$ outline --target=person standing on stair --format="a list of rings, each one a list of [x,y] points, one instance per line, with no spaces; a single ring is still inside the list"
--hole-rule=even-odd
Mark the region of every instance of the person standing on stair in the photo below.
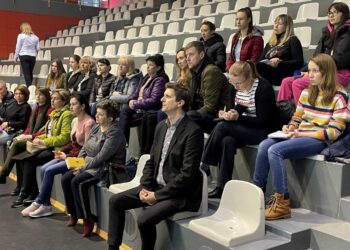
[[[27,87],[31,85],[33,80],[33,72],[36,60],[36,56],[38,51],[40,50],[39,39],[33,32],[31,27],[29,23],[24,22],[20,26],[21,33],[18,35],[17,40],[15,54],[15,60],[20,61],[23,73]]]

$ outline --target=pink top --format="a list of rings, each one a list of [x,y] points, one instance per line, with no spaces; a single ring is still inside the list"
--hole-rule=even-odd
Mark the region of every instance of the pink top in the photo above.
[[[89,133],[91,129],[95,124],[95,123],[94,119],[90,116],[86,114],[81,121],[80,120],[79,122],[77,117],[73,119],[72,124],[71,139],[75,133],[76,140],[79,145],[83,146],[88,137]]]

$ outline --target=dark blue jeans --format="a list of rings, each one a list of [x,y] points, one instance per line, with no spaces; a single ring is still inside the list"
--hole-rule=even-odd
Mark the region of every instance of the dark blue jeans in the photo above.
[[[327,146],[326,142],[310,137],[300,137],[286,140],[276,139],[267,139],[260,143],[257,155],[253,180],[256,185],[260,187],[266,186],[269,170],[271,167],[273,182],[273,191],[282,194],[288,193],[287,175],[285,165],[285,159],[298,159],[318,154],[320,152]]]
[[[65,161],[53,159],[41,167],[40,171],[41,179],[42,183],[41,184],[40,192],[35,201],[36,202],[40,204],[47,205],[45,206],[51,205],[50,200],[51,192],[54,181],[54,177],[58,174],[62,174],[68,171],[67,166]]]

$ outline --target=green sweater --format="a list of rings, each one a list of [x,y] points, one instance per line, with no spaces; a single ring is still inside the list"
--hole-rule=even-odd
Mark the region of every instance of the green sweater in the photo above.
[[[52,111],[47,122],[45,126],[45,134],[36,137],[44,141],[46,147],[54,147],[56,151],[65,147],[70,141],[71,124],[74,117],[70,111],[68,105],[58,111],[56,110]],[[51,121],[52,121],[51,130],[51,136],[49,137],[47,136],[48,132],[48,128]]]

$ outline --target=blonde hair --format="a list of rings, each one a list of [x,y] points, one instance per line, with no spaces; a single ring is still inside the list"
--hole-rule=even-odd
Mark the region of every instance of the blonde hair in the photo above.
[[[319,68],[319,70],[322,75],[322,81],[319,86],[310,84],[309,87],[309,93],[308,102],[314,106],[319,93],[319,90],[323,91],[323,95],[321,103],[324,105],[327,105],[331,103],[336,93],[336,88],[337,82],[336,75],[337,69],[334,60],[331,56],[326,54],[321,53],[310,59],[310,61],[314,62]]]
[[[237,61],[230,67],[229,72],[230,75],[237,76],[241,75],[246,79],[250,78],[255,79],[260,77],[255,66],[255,64],[250,61]]]
[[[20,27],[21,32],[25,34],[34,34],[31,27],[29,23],[25,22],[21,24]]]
[[[133,74],[133,73],[135,69],[135,62],[132,56],[121,56],[118,60],[118,65],[120,61],[121,62],[122,62],[126,64],[128,69],[127,74],[126,72],[126,76],[128,76],[132,74]],[[119,68],[118,66],[118,71],[117,73],[118,77],[121,77]]]
[[[289,16],[285,14],[280,14],[282,15],[277,16],[275,20],[275,23],[281,21],[282,23],[282,24],[286,26],[286,30],[282,35],[279,41],[278,42],[277,36],[275,32],[273,32],[268,42],[271,46],[280,46],[287,42],[290,37],[293,36],[294,36],[294,32],[293,19]]]

